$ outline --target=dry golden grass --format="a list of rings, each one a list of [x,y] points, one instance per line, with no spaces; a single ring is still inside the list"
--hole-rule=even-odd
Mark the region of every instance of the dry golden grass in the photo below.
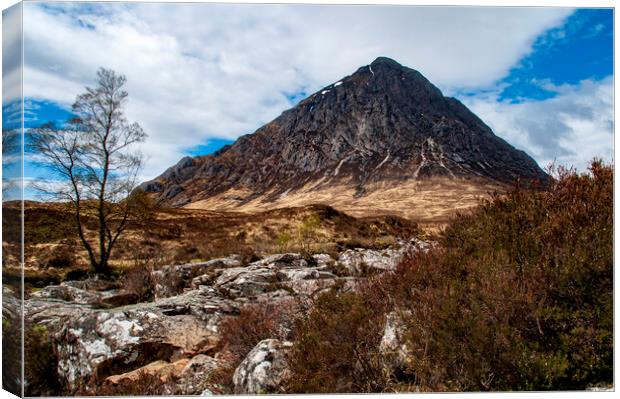
[[[355,246],[378,247],[401,238],[405,239],[420,234],[417,226],[408,220],[394,217],[377,217],[355,218],[325,206],[315,205],[295,208],[282,208],[251,213],[243,212],[190,209],[163,209],[156,212],[150,220],[134,220],[114,249],[109,263],[118,273],[139,263],[155,267],[163,265],[202,261],[238,253],[247,261],[266,255],[285,251],[308,252],[335,252],[343,248]],[[25,281],[36,287],[59,282],[70,272],[88,271],[88,257],[77,236],[72,220],[70,210],[57,204],[29,203],[25,213]],[[12,236],[3,236],[4,260],[3,277],[19,279],[21,274],[19,268],[12,268],[6,255],[17,252],[21,240],[18,235]],[[92,242],[96,239],[95,224],[88,220],[86,235]],[[19,204],[5,204],[3,211],[8,215],[19,212]],[[309,232],[306,226],[309,220],[316,220]]]
[[[367,195],[356,197],[355,187],[345,185],[325,188],[320,186],[320,182],[316,182],[295,191],[287,193],[274,200],[269,198],[270,193],[246,203],[230,198],[243,198],[247,193],[241,190],[228,191],[213,197],[188,204],[183,208],[199,210],[236,211],[252,213],[273,209],[292,207],[300,207],[312,204],[325,204],[357,217],[392,215],[403,217],[414,221],[427,230],[434,230],[444,225],[454,213],[479,205],[481,198],[488,198],[491,192],[505,190],[505,187],[486,180],[434,178],[430,180],[395,182],[384,182],[367,186]]]

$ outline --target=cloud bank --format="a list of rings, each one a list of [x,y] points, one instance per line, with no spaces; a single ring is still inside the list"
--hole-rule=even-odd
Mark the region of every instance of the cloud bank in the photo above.
[[[473,112],[484,116],[485,120],[495,133],[519,148],[524,149],[537,160],[542,168],[554,163],[568,167],[574,167],[581,171],[586,170],[590,161],[595,157],[601,157],[608,162],[613,159],[614,101],[613,79],[609,77],[601,81],[585,80],[575,85],[556,86],[546,83],[544,89],[554,91],[557,96],[544,100],[527,100],[517,103],[513,103],[507,100],[500,101],[498,91],[461,99]]]
[[[440,7],[188,4],[104,4],[83,6],[66,3],[25,3],[25,97],[51,100],[67,106],[91,83],[98,67],[103,66],[125,74],[130,95],[127,113],[130,120],[139,122],[150,135],[143,148],[148,159],[142,179],[154,177],[179,160],[188,150],[213,138],[233,138],[249,133],[274,118],[306,94],[310,94],[384,55],[418,70],[446,92],[487,89],[483,97],[468,99],[473,109],[511,143],[531,153],[540,161],[552,157],[552,145],[561,145],[568,160],[571,149],[564,136],[549,139],[534,137],[540,132],[523,118],[536,116],[538,104],[532,103],[517,107],[497,101],[488,91],[531,51],[535,39],[545,31],[561,24],[573,10],[558,8],[462,8]],[[585,119],[570,119],[566,116],[562,121],[579,138],[582,130],[592,130]],[[573,90],[584,90],[594,96],[595,90],[584,83]],[[567,108],[578,103],[576,95],[563,103]],[[509,126],[517,120],[519,129]],[[503,112],[517,112],[507,117]]]

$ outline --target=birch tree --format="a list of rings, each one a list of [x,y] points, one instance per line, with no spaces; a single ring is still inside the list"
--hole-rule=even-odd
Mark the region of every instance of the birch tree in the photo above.
[[[127,78],[108,69],[101,68],[97,73],[96,87],[87,87],[83,94],[78,95],[71,109],[76,116],[59,129],[49,124],[29,131],[35,158],[49,170],[54,179],[43,184],[38,184],[37,188],[49,198],[68,203],[71,208],[79,239],[88,254],[91,267],[98,273],[109,274],[109,260],[113,249],[135,210],[131,195],[136,187],[138,174],[143,164],[143,158],[136,145],[144,141],[147,135],[138,123],[130,123],[125,116],[124,109],[128,94],[123,88]]]

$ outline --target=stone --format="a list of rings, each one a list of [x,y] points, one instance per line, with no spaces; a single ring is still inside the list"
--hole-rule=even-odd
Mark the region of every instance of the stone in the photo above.
[[[77,288],[71,285],[62,283],[64,284],[47,286],[38,291],[32,293],[30,298],[44,299],[42,298],[51,299],[55,299],[78,304],[95,304],[101,301],[102,295],[96,292],[84,290],[86,289]]]
[[[379,351],[383,356],[384,362],[389,372],[406,369],[411,364],[413,353],[409,346],[404,341],[403,337],[407,330],[407,326],[403,319],[411,316],[411,311],[392,311],[386,315],[385,328],[379,346]]]
[[[394,247],[378,250],[358,248],[347,250],[341,253],[336,263],[339,268],[344,270],[348,275],[355,276],[361,276],[395,270],[401,260],[406,254],[418,251],[427,251],[437,244],[433,242],[413,239],[408,242],[400,242]]]
[[[195,290],[184,294],[148,303],[127,306],[105,310],[82,307],[77,311],[69,313],[64,310],[68,305],[64,304],[59,309],[61,313],[56,315],[57,320],[65,320],[60,326],[56,325],[53,336],[55,348],[58,358],[58,370],[59,376],[69,392],[74,393],[81,388],[88,390],[90,386],[94,386],[112,375],[120,375],[156,361],[174,362],[184,358],[191,358],[200,354],[209,354],[216,346],[218,341],[217,326],[223,316],[238,313],[238,305],[231,301],[203,290]]]
[[[286,357],[292,347],[292,342],[273,339],[266,339],[259,342],[248,354],[236,369],[233,376],[234,390],[234,394],[252,394],[281,393],[282,384],[287,377],[287,366]]]
[[[154,297],[158,299],[177,295],[182,292],[186,288],[194,288],[198,286],[192,282],[198,276],[205,276],[206,272],[224,268],[237,267],[241,267],[241,260],[239,256],[234,255],[229,257],[213,259],[206,262],[192,263],[166,266],[160,269],[153,271],[153,275],[155,282]]]
[[[212,357],[200,354],[190,358],[185,358],[172,362],[159,360],[125,373],[108,377],[104,381],[103,385],[109,385],[116,388],[120,387],[122,393],[123,387],[137,382],[145,375],[156,377],[161,381],[163,393],[167,395],[202,395],[202,393],[211,389],[209,381],[210,374],[219,366],[219,361]]]
[[[222,270],[218,270],[219,274],[213,282],[213,286],[228,296],[234,298],[255,296],[284,287],[290,286],[290,282],[305,280],[309,281],[325,279],[333,279],[338,277],[327,270],[327,266],[310,266],[306,260],[299,254],[290,253],[273,255],[252,263],[245,267],[235,267]]]

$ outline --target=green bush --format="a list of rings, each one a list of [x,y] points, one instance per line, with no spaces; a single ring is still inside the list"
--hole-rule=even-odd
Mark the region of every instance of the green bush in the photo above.
[[[25,396],[52,396],[60,394],[59,380],[57,373],[57,361],[52,344],[51,339],[45,326],[38,324],[32,324],[26,320],[25,327],[24,347],[25,359]]]
[[[21,396],[22,392],[22,385],[21,368],[22,364],[21,349],[22,345],[21,338],[21,323],[18,317],[5,318],[3,314],[2,323],[2,388],[12,393],[17,396]]]

